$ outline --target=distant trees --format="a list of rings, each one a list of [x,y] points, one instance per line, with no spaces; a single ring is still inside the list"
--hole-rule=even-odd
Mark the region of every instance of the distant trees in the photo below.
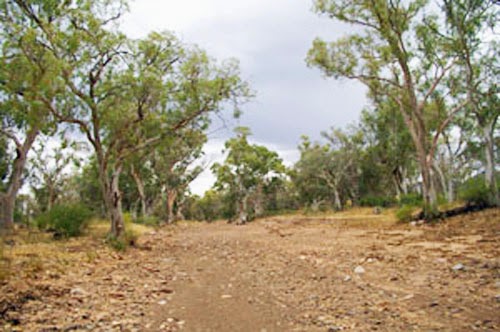
[[[255,217],[261,217],[264,213],[264,193],[276,180],[285,175],[285,168],[281,160],[276,152],[268,150],[266,147],[248,143],[248,136],[250,135],[249,128],[241,127],[236,129],[237,136],[227,141],[225,147],[227,154],[227,158],[223,164],[217,163],[213,165],[212,169],[217,178],[215,187],[229,196],[234,205],[234,210],[237,224],[243,224]]]

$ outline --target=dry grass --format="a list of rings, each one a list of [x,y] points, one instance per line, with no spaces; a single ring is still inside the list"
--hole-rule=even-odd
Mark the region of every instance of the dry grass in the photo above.
[[[70,267],[74,267],[83,262],[93,262],[102,255],[112,250],[105,245],[105,238],[109,231],[109,221],[96,219],[92,221],[83,236],[65,240],[54,240],[52,234],[30,229],[19,229],[13,234],[7,235],[0,239],[0,282],[4,281],[11,277],[21,278],[34,278],[41,273],[57,276],[65,273]],[[126,228],[137,236],[141,236],[152,229],[143,225],[131,224]]]

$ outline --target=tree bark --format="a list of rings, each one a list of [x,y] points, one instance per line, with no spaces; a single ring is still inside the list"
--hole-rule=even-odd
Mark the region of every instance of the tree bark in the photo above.
[[[338,190],[336,186],[333,190],[334,192],[334,207],[336,211],[341,211],[342,209],[342,203],[340,197],[339,191]]]
[[[255,217],[262,217],[264,214],[264,208],[263,195],[263,191],[262,184],[259,184],[255,193],[254,207]]]
[[[96,147],[96,151],[99,167],[99,173],[102,191],[107,214],[111,223],[110,235],[116,238],[120,237],[124,230],[124,223],[122,209],[121,194],[119,188],[119,179],[122,169],[122,165],[119,163],[114,165],[111,170],[111,175],[108,175],[108,168],[103,156],[103,152],[101,148]]]
[[[14,218],[15,202],[19,191],[22,186],[22,179],[25,168],[28,153],[39,133],[38,127],[34,127],[28,132],[24,141],[22,144],[16,141],[16,157],[13,162],[12,172],[10,176],[6,192],[0,194],[0,228],[13,228]]]
[[[487,126],[482,127],[485,144],[485,158],[486,162],[485,167],[485,178],[486,184],[490,191],[492,196],[492,203],[496,206],[500,206],[500,199],[496,180],[495,171],[494,139],[493,134],[493,128],[488,128],[493,126],[493,122]]]
[[[240,201],[238,203],[238,210],[237,208],[238,216],[237,225],[241,225],[245,224],[248,220],[248,215],[247,210],[248,206],[248,200],[247,196],[249,195],[244,194]]]
[[[134,166],[131,167],[131,171],[132,177],[133,177],[137,187],[141,205],[141,214],[142,216],[146,216],[148,215],[147,202],[145,192],[145,188],[144,183],[140,175],[137,171]]]
[[[112,171],[111,180],[110,186],[107,195],[108,209],[111,221],[111,234],[119,238],[124,230],[124,223],[122,211],[122,200],[121,193],[119,189],[119,179],[122,169],[121,165],[119,165]]]
[[[174,222],[175,221],[174,204],[177,197],[177,190],[168,189],[166,190],[167,198],[166,202],[167,214],[167,222],[170,224]]]

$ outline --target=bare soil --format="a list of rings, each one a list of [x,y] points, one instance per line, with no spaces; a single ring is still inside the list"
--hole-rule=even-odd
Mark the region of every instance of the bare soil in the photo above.
[[[244,226],[235,226],[220,222],[211,224],[187,223],[148,232],[140,238],[138,247],[130,249],[125,253],[117,253],[103,245],[99,239],[86,238],[59,243],[7,243],[3,249],[12,259],[10,264],[11,276],[0,284],[0,327],[7,331],[322,331],[453,331],[500,330],[500,208],[451,218],[438,224],[416,226],[395,224],[387,215],[376,216],[367,211],[320,217],[287,216],[264,219]]]

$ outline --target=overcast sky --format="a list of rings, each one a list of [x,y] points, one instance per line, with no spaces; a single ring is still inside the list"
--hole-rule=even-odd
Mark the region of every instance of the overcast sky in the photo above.
[[[218,130],[210,135],[210,140],[205,149],[208,163],[220,159],[224,141],[232,135],[232,128],[237,125],[249,126],[253,134],[251,141],[264,145],[278,152],[289,166],[298,159],[297,147],[301,135],[307,135],[315,139],[319,138],[320,132],[334,126],[344,126],[358,119],[361,110],[366,102],[364,89],[360,84],[323,78],[319,70],[308,68],[304,60],[314,38],[319,36],[330,41],[343,35],[350,28],[338,24],[327,18],[318,16],[311,11],[313,0],[136,0],[130,3],[130,12],[123,20],[123,29],[131,38],[143,37],[152,31],[172,30],[186,42],[197,44],[218,60],[233,57],[239,59],[243,78],[249,82],[256,93],[255,99],[243,107],[244,115],[238,120],[232,120],[227,113],[227,129]],[[201,194],[213,184],[213,178],[208,170],[190,187],[194,193]],[[214,127],[219,128],[221,123],[215,123]]]

